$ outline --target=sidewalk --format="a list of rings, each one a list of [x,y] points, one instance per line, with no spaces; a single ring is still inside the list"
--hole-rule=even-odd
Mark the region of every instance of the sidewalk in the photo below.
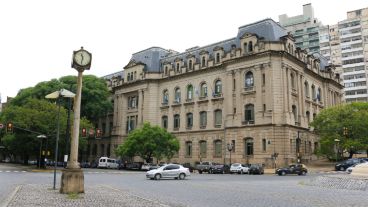
[[[134,207],[138,206],[157,207],[165,207],[169,205],[137,196],[125,191],[102,185],[94,186],[85,188],[85,194],[60,194],[58,190],[53,190],[51,186],[45,185],[32,185],[28,184],[24,185],[18,186],[4,205],[10,207],[20,207],[24,206],[31,207],[43,207],[58,206],[62,207],[69,206],[75,207],[96,206],[106,207],[111,206],[121,206]]]

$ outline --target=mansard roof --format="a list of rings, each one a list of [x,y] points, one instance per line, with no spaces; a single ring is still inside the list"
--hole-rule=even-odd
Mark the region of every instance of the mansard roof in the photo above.
[[[229,52],[233,46],[240,48],[240,40],[246,33],[255,35],[265,41],[280,41],[280,38],[288,35],[287,31],[281,26],[273,20],[269,18],[239,27],[238,32],[236,37],[225,40],[205,46],[201,47],[194,47],[189,49],[182,53],[180,53],[170,50],[165,49],[158,47],[152,47],[142,51],[133,54],[130,62],[134,60],[135,63],[141,63],[145,64],[145,70],[149,72],[158,72],[161,70],[162,64],[167,63],[172,63],[176,60],[180,60],[187,61],[188,57],[196,56],[194,57],[199,60],[202,51],[208,52],[209,56],[212,57],[215,50],[222,48],[225,52]]]

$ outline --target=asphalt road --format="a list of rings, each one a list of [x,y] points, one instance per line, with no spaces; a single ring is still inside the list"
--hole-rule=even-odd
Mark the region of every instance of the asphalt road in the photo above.
[[[185,180],[161,180],[157,181],[145,179],[145,172],[91,169],[85,169],[85,186],[105,185],[111,188],[129,192],[145,198],[162,202],[171,206],[211,206],[215,207],[230,206],[318,206],[367,206],[368,199],[366,191],[334,189],[304,185],[309,181],[308,180],[320,175],[316,174],[304,176],[284,176],[282,177],[274,175],[223,175],[193,174]],[[17,185],[24,184],[46,184],[52,187],[53,181],[53,175],[52,171],[46,172],[32,172],[28,169],[6,166],[0,163],[0,197],[0,206],[11,193]],[[60,177],[60,173],[57,173],[57,187],[59,187]]]

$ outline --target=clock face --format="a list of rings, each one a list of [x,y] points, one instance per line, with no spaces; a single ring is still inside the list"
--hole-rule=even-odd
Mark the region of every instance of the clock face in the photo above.
[[[89,64],[90,64],[91,60],[91,56],[90,55],[87,51],[83,50],[79,50],[81,51],[76,52],[74,56],[74,60],[77,64],[81,66],[85,66]]]

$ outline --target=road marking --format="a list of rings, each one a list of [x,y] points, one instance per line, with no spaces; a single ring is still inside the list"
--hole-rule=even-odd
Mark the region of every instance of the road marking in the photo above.
[[[10,171],[4,171],[7,172],[12,172]]]

